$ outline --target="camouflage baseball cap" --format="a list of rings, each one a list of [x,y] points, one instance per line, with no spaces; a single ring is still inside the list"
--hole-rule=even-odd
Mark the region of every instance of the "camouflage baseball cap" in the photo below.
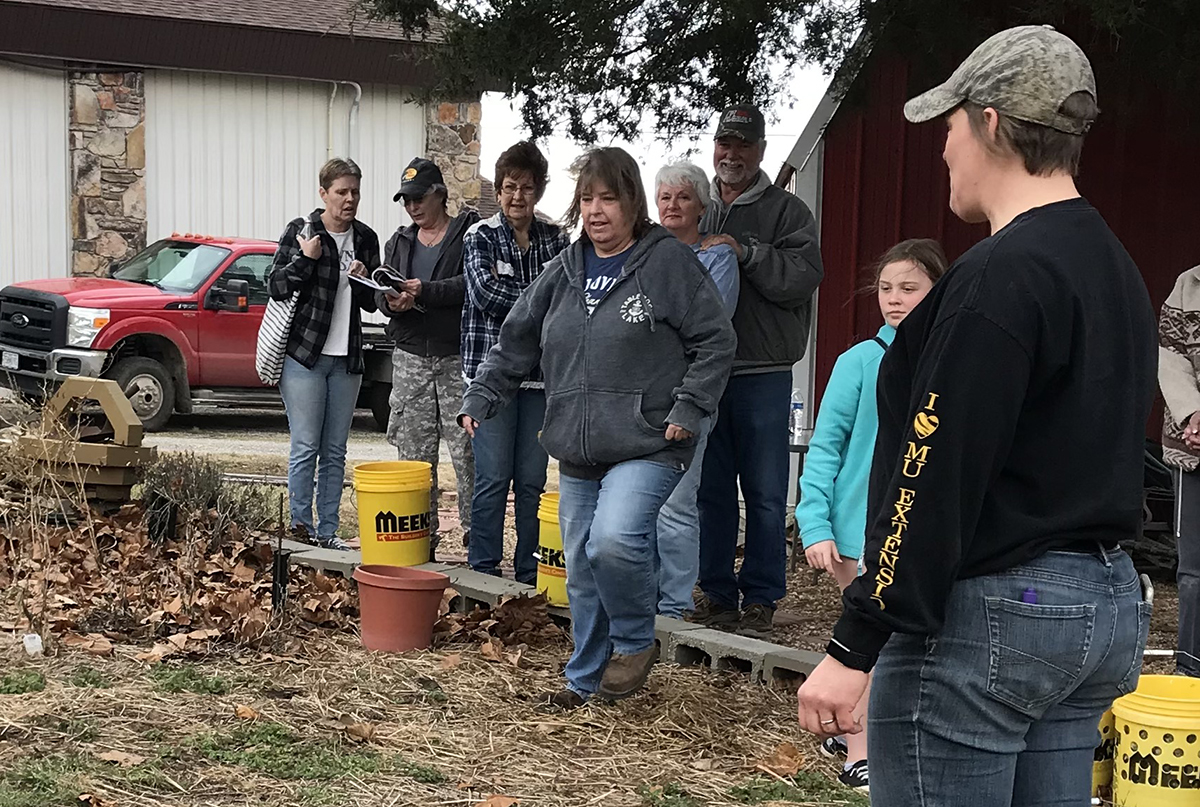
[[[925,122],[946,114],[967,100],[994,109],[1012,118],[1049,127],[1068,134],[1084,134],[1093,121],[1066,116],[1059,111],[1068,97],[1077,92],[1086,92],[1096,99],[1095,79],[1089,60],[1076,43],[1050,26],[1020,26],[997,33],[978,46],[944,83],[908,101],[904,108],[905,117],[912,123]]]

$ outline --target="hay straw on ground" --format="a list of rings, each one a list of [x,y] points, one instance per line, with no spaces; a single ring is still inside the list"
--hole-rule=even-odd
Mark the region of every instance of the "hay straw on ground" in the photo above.
[[[619,704],[589,706],[572,713],[545,714],[538,702],[561,685],[562,650],[529,650],[524,657],[526,669],[486,661],[475,646],[462,645],[435,652],[399,656],[367,653],[350,636],[313,633],[287,662],[257,655],[203,662],[204,673],[217,673],[235,681],[232,693],[220,696],[162,693],[132,656],[136,648],[118,647],[117,658],[97,661],[76,652],[37,663],[49,680],[45,692],[0,698],[0,769],[29,754],[119,750],[149,758],[204,732],[228,732],[245,723],[234,716],[235,704],[249,704],[264,720],[284,724],[306,739],[336,739],[338,718],[374,726],[370,749],[439,770],[446,778],[445,784],[421,784],[401,772],[347,776],[333,782],[280,781],[236,766],[214,764],[194,755],[163,764],[163,770],[177,786],[147,792],[94,781],[95,792],[117,804],[193,807],[253,803],[280,806],[305,804],[305,794],[319,783],[332,789],[344,805],[474,805],[497,793],[519,799],[524,806],[645,805],[644,788],[675,783],[699,805],[733,805],[730,789],[753,776],[753,765],[787,740],[805,753],[806,766],[821,767],[815,744],[796,730],[793,693],[772,691],[734,675],[668,665],[657,665],[645,693]],[[111,689],[82,689],[66,684],[69,672],[82,663],[98,668],[115,679]],[[48,716],[71,725],[91,721],[97,729],[96,739],[81,743],[50,727]],[[444,658],[459,654],[462,663],[444,670]],[[289,699],[270,696],[289,687],[299,691]],[[163,740],[146,738],[152,728],[163,733]]]

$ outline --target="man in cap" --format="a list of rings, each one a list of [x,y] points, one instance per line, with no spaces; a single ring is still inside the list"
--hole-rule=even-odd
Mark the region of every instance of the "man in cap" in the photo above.
[[[715,136],[714,163],[716,174],[701,226],[705,248],[724,243],[736,252],[740,271],[739,301],[732,320],[738,339],[736,359],[704,457],[698,501],[700,517],[700,586],[703,593],[691,618],[698,622],[765,638],[770,633],[776,603],[786,592],[786,548],[785,525],[788,489],[788,426],[793,364],[803,357],[812,313],[812,297],[823,275],[815,217],[801,200],[773,184],[760,166],[765,150],[765,118],[757,108],[743,104],[722,111]],[[740,575],[733,573],[740,518],[738,479],[746,504],[745,549]]]
[[[387,441],[397,447],[399,459],[429,462],[432,467],[431,524],[431,556],[439,541],[438,482],[439,438],[447,443],[455,470],[459,513],[465,541],[469,540],[471,504],[474,486],[474,463],[470,441],[454,420],[463,395],[462,368],[460,356],[460,322],[465,292],[463,272],[463,235],[479,216],[470,209],[452,218],[448,213],[448,194],[442,173],[434,162],[415,157],[406,168],[394,201],[401,201],[413,224],[399,227],[385,246],[383,266],[402,280],[395,291],[376,293],[377,308],[391,317],[385,332],[395,343]]]
[[[905,104],[906,118],[915,123],[942,118],[948,130],[943,156],[950,173],[950,207],[962,220],[990,224],[991,235],[967,251],[901,327],[881,366],[878,383],[879,425],[869,499],[865,573],[844,592],[844,611],[822,662],[799,691],[799,719],[806,729],[825,736],[861,730],[863,692],[872,669],[869,746],[873,806],[968,805],[975,807],[1088,804],[1098,720],[1114,699],[1136,687],[1150,614],[1132,563],[1118,543],[1136,536],[1141,521],[1144,429],[1155,391],[1156,335],[1154,312],[1138,269],[1099,213],[1079,195],[1075,183],[1085,135],[1098,113],[1092,66],[1074,41],[1048,27],[1028,26],[1002,31],[980,45],[945,83]]]

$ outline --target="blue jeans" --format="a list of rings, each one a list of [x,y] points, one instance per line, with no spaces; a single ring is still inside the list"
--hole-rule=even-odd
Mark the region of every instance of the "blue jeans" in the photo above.
[[[514,560],[515,577],[518,582],[532,584],[536,582],[539,535],[538,506],[545,487],[548,458],[538,439],[544,418],[546,405],[544,391],[536,389],[521,389],[511,402],[477,427],[473,441],[475,461],[475,482],[471,510],[471,532],[468,561],[474,571],[497,575],[503,556],[504,525],[509,484],[514,489],[517,542]]]
[[[348,373],[346,357],[321,356],[311,370],[288,356],[285,360],[279,386],[285,404],[291,438],[288,473],[288,486],[291,524],[305,527],[310,534],[322,538],[335,537],[339,526],[339,511],[345,472],[346,448],[362,376]],[[317,527],[313,526],[314,473],[316,477]]]
[[[1098,720],[1115,698],[1131,692],[1137,685],[1150,618],[1133,564],[1122,551],[1092,554],[1053,552],[1002,573],[958,581],[951,592],[942,629],[934,636],[894,634],[880,656],[871,685],[868,749],[872,807],[926,807],[969,804],[973,807],[1072,807],[1089,804],[1094,747],[1099,743]],[[1021,601],[1028,588],[1036,591],[1036,605]]]
[[[1176,657],[1176,673],[1200,678],[1200,471],[1186,472],[1175,470],[1176,493],[1175,524],[1178,563],[1177,572],[1178,598],[1178,641]]]
[[[683,468],[642,460],[631,460],[614,465],[600,481],[584,480],[563,475],[560,479],[559,519],[564,548],[574,650],[565,670],[568,688],[586,698],[596,691],[611,654],[633,655],[653,646],[657,582],[654,570],[654,535],[659,510],[683,475]]]
[[[786,594],[786,545],[785,526],[788,486],[788,423],[792,378],[790,371],[731,376],[719,406],[719,413],[707,443],[698,498],[700,521],[700,566],[699,585],[710,600],[727,608],[738,608],[740,592],[742,607],[757,604],[772,606]],[[746,507],[745,547],[741,573],[735,577],[734,568],[740,517],[738,497],[738,478]]]
[[[659,614],[667,617],[680,618],[694,609],[693,592],[699,572],[699,515],[697,507],[697,495],[700,484],[704,453],[712,423],[711,418],[704,418],[696,436],[695,453],[691,464],[660,511],[657,523],[656,562],[659,589],[657,610]]]

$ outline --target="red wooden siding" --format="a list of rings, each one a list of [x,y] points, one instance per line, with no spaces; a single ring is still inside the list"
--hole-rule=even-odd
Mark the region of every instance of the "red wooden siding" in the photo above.
[[[882,322],[874,295],[860,293],[867,280],[862,270],[893,244],[910,237],[939,238],[951,261],[988,233],[985,227],[965,225],[948,210],[948,173],[940,157],[946,129],[938,122],[915,126],[903,120],[902,107],[909,94],[908,64],[898,55],[878,54],[869,60],[860,79],[858,98],[844,102],[826,131],[822,199],[822,251],[826,270],[819,300],[816,371],[818,400],[838,355],[851,345],[874,334]],[[1146,102],[1147,85],[1130,76],[1128,88],[1116,88],[1107,96],[1100,85],[1101,116],[1086,143],[1080,183],[1081,192],[1100,210],[1140,267],[1155,306],[1160,306],[1180,272],[1200,263],[1200,128],[1168,101]],[[1141,94],[1136,113],[1117,99]]]

